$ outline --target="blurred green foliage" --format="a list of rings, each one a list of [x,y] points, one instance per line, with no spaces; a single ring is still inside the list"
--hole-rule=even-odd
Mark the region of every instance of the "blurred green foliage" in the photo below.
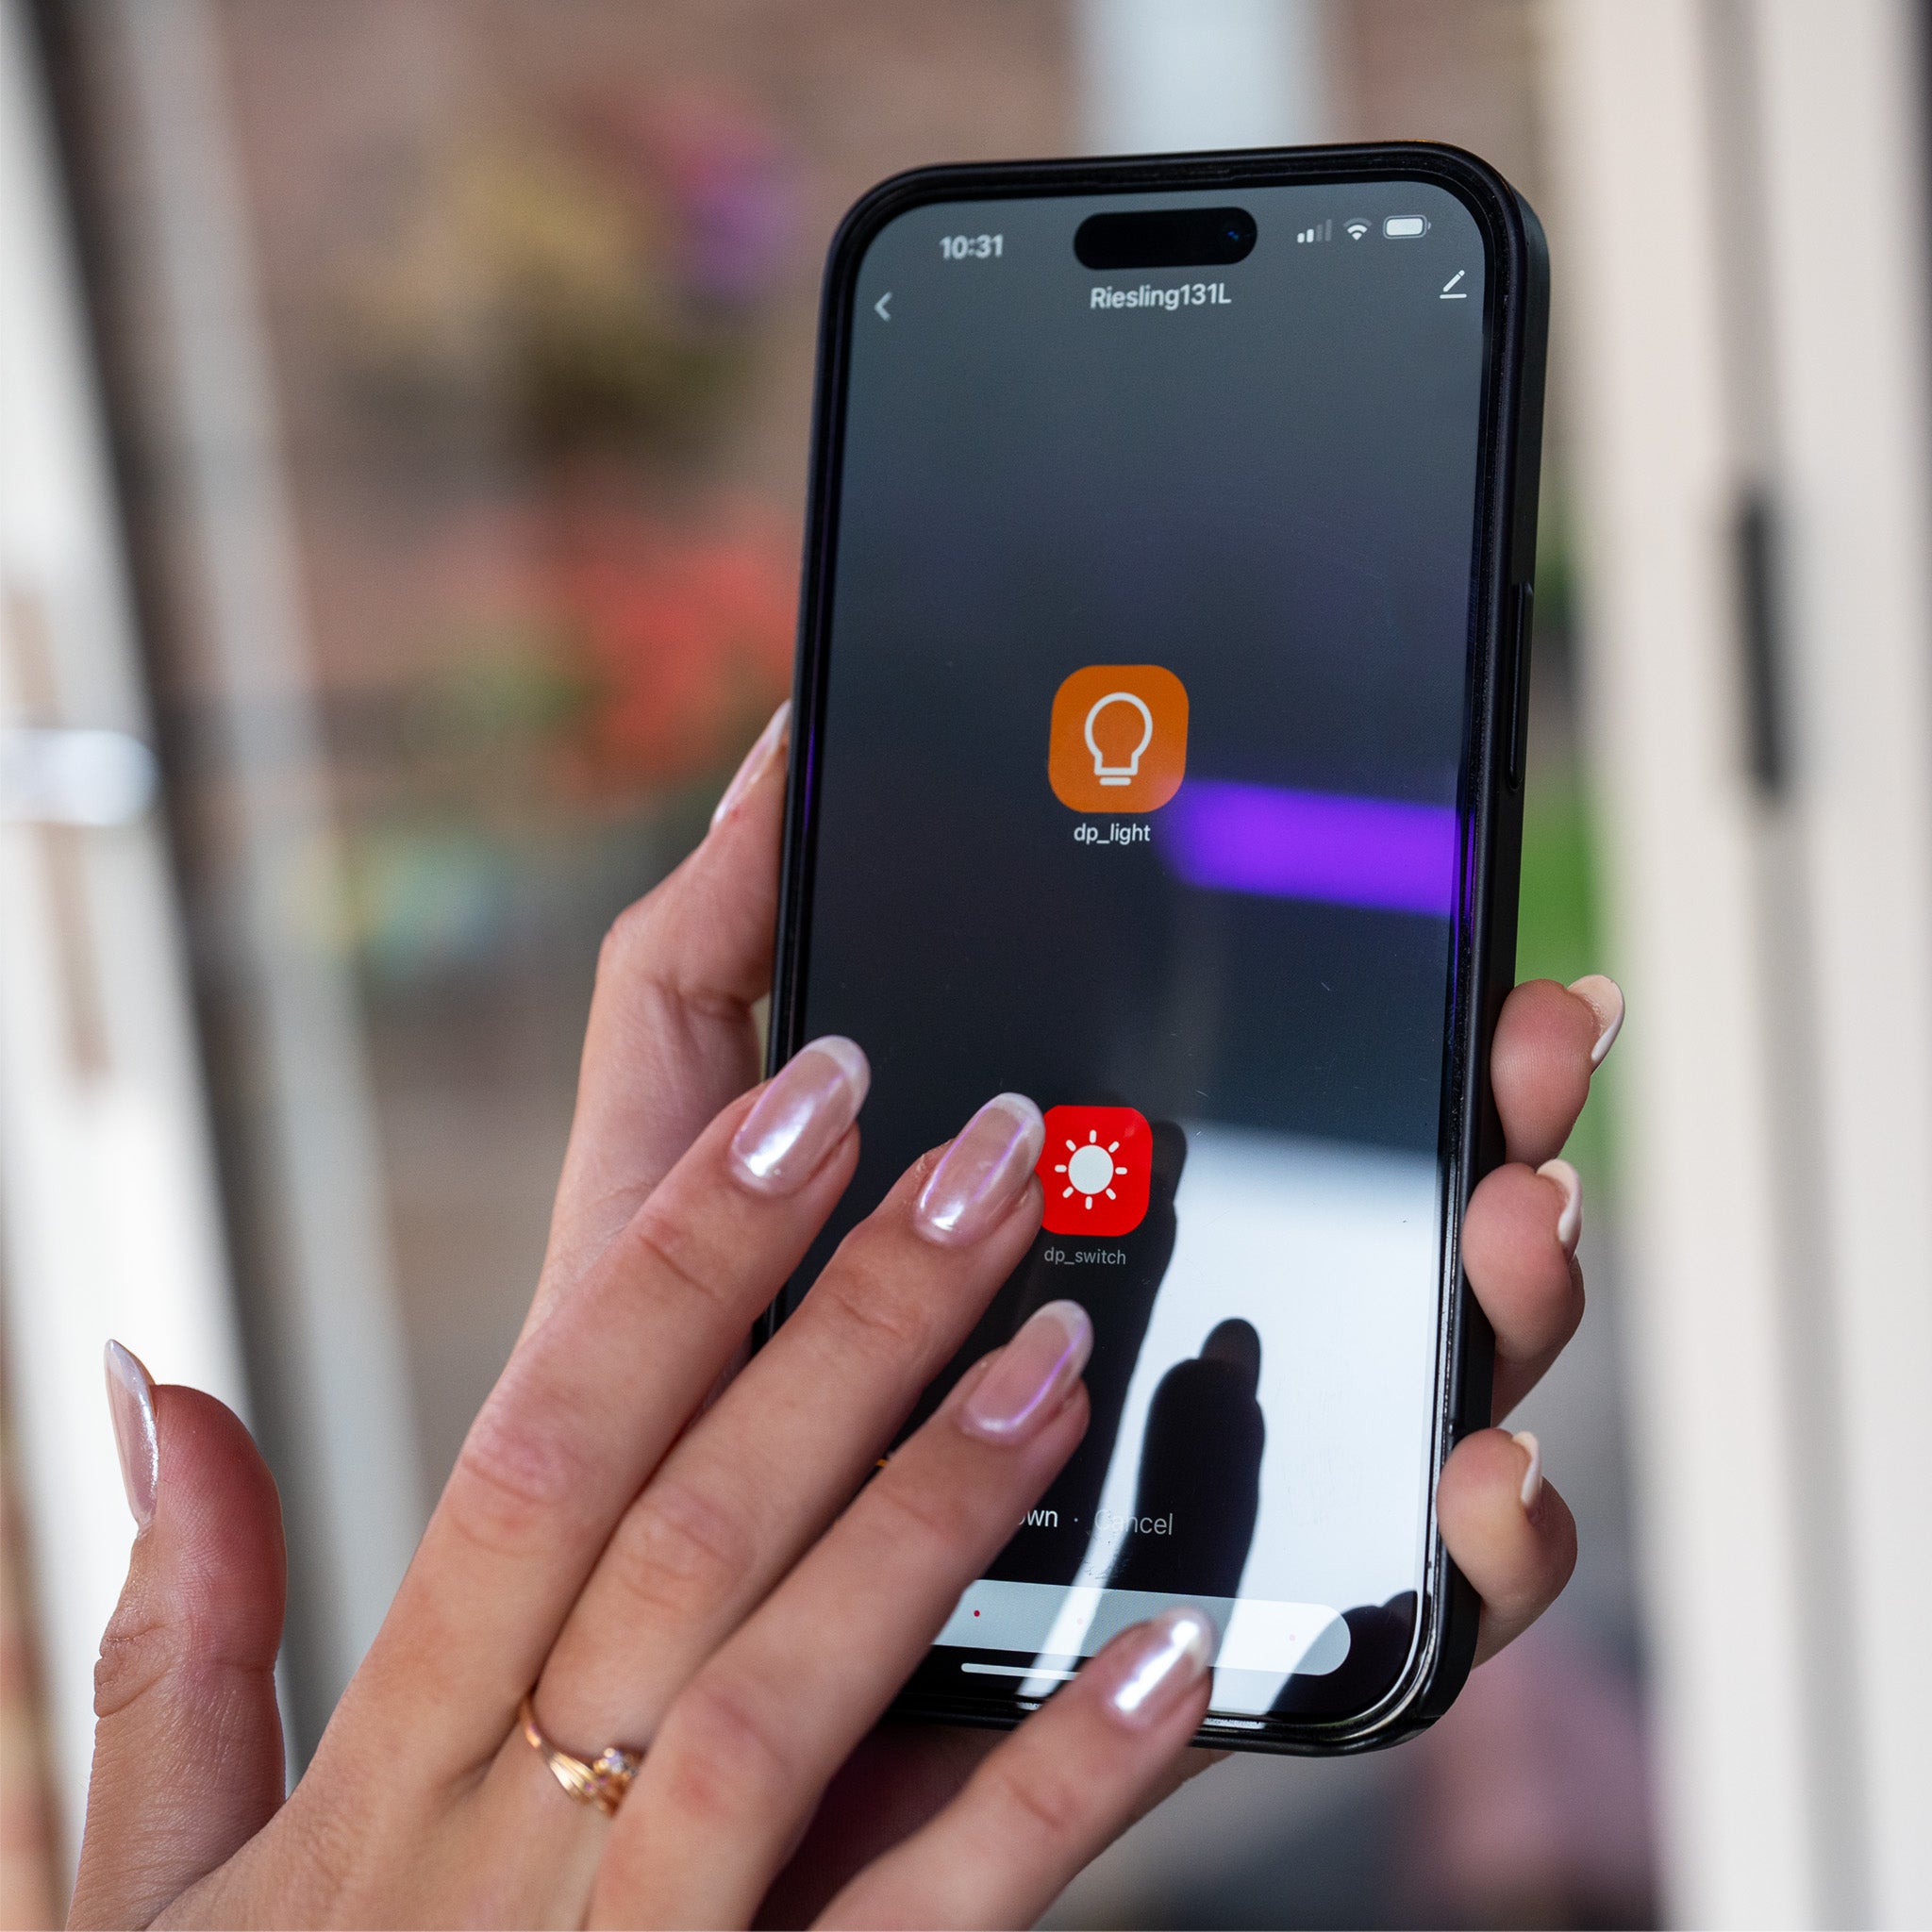
[[[1533,756],[1525,806],[1516,979],[1552,978],[1565,984],[1607,965],[1600,946],[1593,827],[1583,770],[1573,755],[1538,764]],[[1600,1078],[1565,1154],[1582,1173],[1587,1192],[1612,1183],[1609,1109]]]
[[[1525,802],[1516,981],[1548,978],[1566,985],[1588,973],[1614,971],[1603,949],[1599,909],[1596,832],[1581,751],[1582,723],[1576,712],[1576,655],[1579,603],[1573,521],[1561,464],[1551,462],[1543,470],[1536,563],[1533,709]],[[1614,1184],[1611,1077],[1607,1069],[1593,1081],[1591,1097],[1565,1152],[1584,1176],[1587,1193]]]
[[[1567,760],[1563,767],[1540,778],[1533,773],[1526,801],[1518,947],[1518,979],[1550,977],[1566,983],[1600,966],[1596,950],[1595,889],[1591,829],[1580,770]]]

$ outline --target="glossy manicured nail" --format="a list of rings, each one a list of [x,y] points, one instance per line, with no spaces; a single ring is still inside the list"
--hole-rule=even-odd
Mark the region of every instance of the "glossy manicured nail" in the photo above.
[[[952,1142],[920,1192],[914,1211],[914,1225],[928,1241],[957,1246],[977,1240],[998,1223],[1028,1183],[1044,1142],[1043,1120],[1034,1102],[1023,1095],[1004,1092],[983,1106]]]
[[[1624,1019],[1625,1004],[1622,990],[1614,980],[1606,975],[1591,974],[1572,983],[1567,990],[1584,1000],[1595,1015],[1599,1030],[1591,1051],[1591,1063],[1593,1070],[1602,1063],[1615,1042]]]
[[[105,1350],[107,1391],[126,1498],[138,1528],[145,1529],[153,1521],[158,1489],[159,1455],[153,1381],[141,1360],[116,1341],[108,1341]]]
[[[1541,1494],[1543,1481],[1540,1441],[1534,1434],[1526,1430],[1512,1433],[1512,1441],[1526,1452],[1527,1462],[1519,1491],[1522,1506],[1526,1512],[1534,1507]]]
[[[723,822],[759,777],[784,743],[791,711],[790,699],[781,704],[746,756],[714,810],[711,821],[714,827]]]
[[[763,1192],[779,1196],[795,1191],[810,1177],[855,1121],[869,1090],[870,1073],[866,1056],[853,1041],[840,1036],[825,1036],[804,1046],[771,1081],[731,1140],[730,1157],[742,1180]]]
[[[1538,1174],[1555,1183],[1562,1191],[1564,1198],[1556,1228],[1557,1240],[1567,1255],[1574,1256],[1580,1233],[1582,1208],[1581,1179],[1574,1166],[1560,1158],[1553,1158],[1537,1168]]]
[[[996,1443],[1014,1444],[1029,1439],[1058,1408],[1083,1371],[1091,1351],[1092,1330],[1090,1319],[1079,1304],[1063,1300],[1048,1304],[1037,1311],[992,1360],[991,1367],[974,1389],[960,1410],[960,1426],[968,1433]]]
[[[1172,1711],[1178,1701],[1196,1687],[1211,1665],[1218,1646],[1218,1632],[1204,1611],[1181,1605],[1161,1612],[1137,1634],[1137,1653],[1108,1700],[1108,1707],[1120,1722],[1136,1728],[1148,1728]]]

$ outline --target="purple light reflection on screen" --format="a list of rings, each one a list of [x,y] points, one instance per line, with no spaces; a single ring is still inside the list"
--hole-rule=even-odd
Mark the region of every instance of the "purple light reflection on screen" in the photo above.
[[[1442,807],[1190,778],[1160,816],[1158,834],[1167,866],[1189,883],[1209,889],[1450,918],[1456,904],[1458,836],[1457,812]]]

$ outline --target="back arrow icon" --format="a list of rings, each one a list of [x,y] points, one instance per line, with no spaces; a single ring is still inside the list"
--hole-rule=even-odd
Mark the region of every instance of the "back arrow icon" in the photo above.
[[[882,321],[890,322],[891,318],[888,311],[888,304],[891,298],[891,291],[886,291],[874,306],[877,313]]]

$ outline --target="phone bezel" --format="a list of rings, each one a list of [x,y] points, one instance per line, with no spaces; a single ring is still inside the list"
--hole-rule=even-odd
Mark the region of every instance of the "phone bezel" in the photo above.
[[[1547,258],[1540,225],[1524,198],[1490,165],[1464,151],[1429,143],[1390,143],[1115,158],[973,164],[920,169],[884,181],[852,207],[831,242],[823,290],[768,1058],[774,1072],[799,1047],[809,931],[821,726],[830,627],[849,357],[858,270],[876,233],[913,207],[938,203],[1405,180],[1425,181],[1456,194],[1479,225],[1486,252],[1484,359],[1463,791],[1464,876],[1450,999],[1443,1117],[1454,1122],[1440,1297],[1425,1579],[1409,1656],[1394,1686],[1369,1709],[1341,1718],[1241,1718],[1223,1729],[1211,1714],[1198,1740],[1221,1748],[1325,1754],[1383,1746],[1429,1724],[1453,1702],[1473,1662],[1481,1604],[1444,1550],[1435,1521],[1435,1482],[1457,1440],[1490,1424],[1492,1336],[1461,1272],[1461,1214],[1475,1182],[1502,1158],[1502,1136],[1490,1089],[1487,1053],[1502,1001],[1513,984],[1522,815],[1521,769],[1511,782],[1511,749],[1526,693],[1528,637],[1514,635],[1533,578],[1548,296]],[[908,1689],[893,1706],[899,1715],[1009,1728],[1037,1706],[1016,1696],[957,1697]],[[775,1303],[757,1339],[767,1340],[780,1317]]]

